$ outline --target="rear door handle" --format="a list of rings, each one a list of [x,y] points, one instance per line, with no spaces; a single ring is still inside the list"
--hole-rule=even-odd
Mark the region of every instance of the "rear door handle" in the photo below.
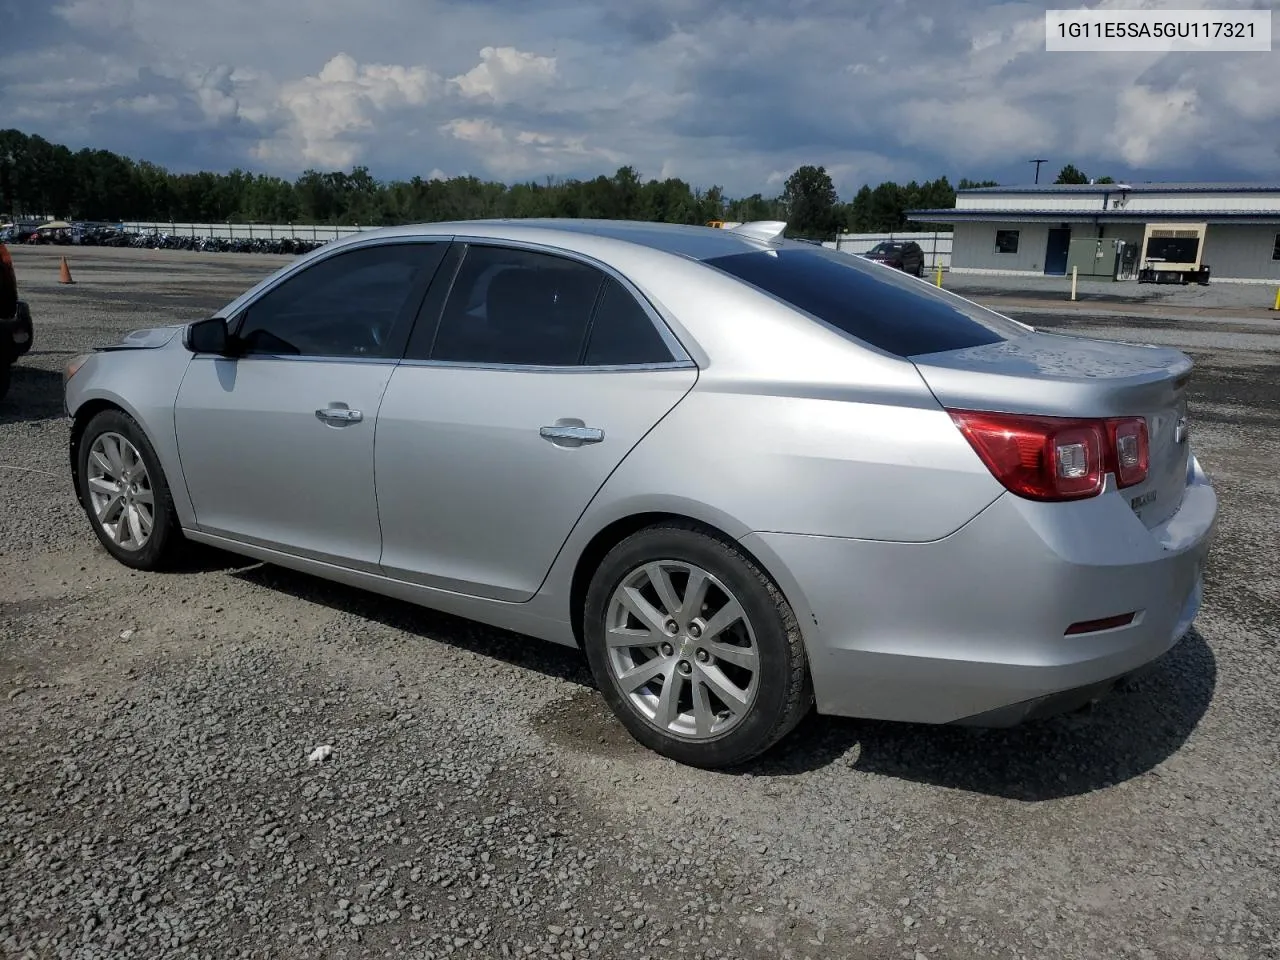
[[[539,431],[541,437],[560,446],[573,447],[585,444],[601,442],[604,438],[603,430],[583,425],[567,424],[562,423],[550,426],[542,426]]]
[[[328,407],[315,410],[316,418],[328,424],[337,425],[343,425],[362,421],[363,415],[361,411],[349,408],[344,404],[333,404]]]

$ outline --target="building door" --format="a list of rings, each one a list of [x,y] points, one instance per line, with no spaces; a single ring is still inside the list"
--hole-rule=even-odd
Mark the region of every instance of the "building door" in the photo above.
[[[1065,275],[1069,256],[1071,232],[1069,228],[1051,228],[1048,232],[1048,237],[1044,265],[1044,274],[1049,275]]]

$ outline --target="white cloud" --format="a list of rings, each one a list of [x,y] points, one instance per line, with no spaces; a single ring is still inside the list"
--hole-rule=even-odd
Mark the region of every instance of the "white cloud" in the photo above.
[[[365,144],[350,135],[374,130],[376,116],[397,108],[422,106],[439,93],[440,77],[425,67],[373,64],[362,66],[344,52],[330,59],[316,75],[285,83],[278,93],[278,106],[287,119],[282,133],[258,144],[254,154],[263,159],[283,159],[293,155],[307,163],[332,168],[350,166],[363,152]]]
[[[503,47],[486,46],[480,52],[481,62],[464,74],[451,78],[450,83],[455,84],[463,96],[470,98],[486,98],[497,103],[508,102],[554,80],[557,70],[557,59],[521,51],[509,46]]]
[[[543,131],[519,130],[511,133],[486,118],[456,118],[440,126],[441,131],[454,139],[483,148],[476,157],[493,175],[503,177],[523,177],[581,168],[585,163],[599,167],[601,163],[620,164],[623,156],[612,150],[589,145],[585,136],[557,134]]]
[[[1109,139],[1125,162],[1136,167],[1144,166],[1190,149],[1204,133],[1205,123],[1199,111],[1199,97],[1194,89],[1175,89],[1161,91],[1142,84],[1122,90],[1119,94],[1116,117]]]
[[[140,96],[119,99],[115,101],[115,105],[125,111],[142,115],[158,115],[172,112],[178,108],[178,102],[176,98],[170,95],[145,94]]]

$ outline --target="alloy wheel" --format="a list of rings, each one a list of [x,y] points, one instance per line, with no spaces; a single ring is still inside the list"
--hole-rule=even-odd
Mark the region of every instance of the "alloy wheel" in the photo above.
[[[124,550],[135,551],[143,549],[151,536],[155,521],[155,499],[149,474],[138,449],[126,438],[118,433],[104,432],[95,439],[88,454],[87,475],[87,489],[95,518],[112,542]]]
[[[686,739],[703,740],[726,734],[748,716],[757,696],[760,658],[754,633],[742,605],[725,584],[703,568],[685,561],[661,560],[643,564],[625,575],[611,596],[607,608],[606,633],[607,659],[614,684],[641,715],[663,732]]]

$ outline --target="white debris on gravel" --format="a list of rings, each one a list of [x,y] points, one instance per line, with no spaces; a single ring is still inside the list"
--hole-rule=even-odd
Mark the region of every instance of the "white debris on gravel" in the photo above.
[[[309,763],[321,763],[329,759],[333,752],[332,745],[325,744],[316,747],[308,756]]]

